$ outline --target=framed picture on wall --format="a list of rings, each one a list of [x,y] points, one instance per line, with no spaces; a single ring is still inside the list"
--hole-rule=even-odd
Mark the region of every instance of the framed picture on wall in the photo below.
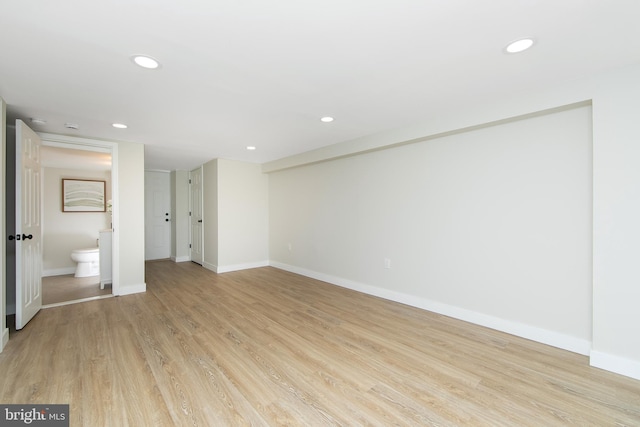
[[[106,182],[97,180],[67,179],[62,179],[62,212],[106,212],[105,196]]]

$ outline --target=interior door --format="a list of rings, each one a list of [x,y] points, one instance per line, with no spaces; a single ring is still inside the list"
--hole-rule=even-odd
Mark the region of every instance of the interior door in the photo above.
[[[166,172],[161,172],[145,171],[145,260],[165,259],[169,258],[171,249],[170,180],[170,174]]]
[[[203,188],[202,183],[202,167],[190,171],[190,213],[191,237],[190,252],[191,260],[196,263],[202,265],[203,261],[203,219],[202,192]]]
[[[42,270],[41,181],[41,172],[40,153],[41,141],[37,134],[21,121],[17,119],[16,124],[16,198],[15,202],[16,218],[16,233],[13,237],[16,241],[16,329],[22,329],[35,315],[42,308],[42,285],[41,274]]]

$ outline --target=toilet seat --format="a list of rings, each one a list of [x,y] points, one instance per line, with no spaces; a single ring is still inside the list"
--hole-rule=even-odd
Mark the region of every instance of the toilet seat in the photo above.
[[[99,248],[88,248],[84,249],[77,249],[72,251],[72,252],[79,253],[97,253],[99,252]]]

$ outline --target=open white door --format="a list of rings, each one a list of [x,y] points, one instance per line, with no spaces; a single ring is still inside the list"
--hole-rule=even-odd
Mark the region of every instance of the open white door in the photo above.
[[[202,167],[190,171],[190,208],[191,238],[190,251],[191,261],[203,265],[203,209],[202,202],[203,198],[202,193],[203,189],[202,182]]]
[[[42,308],[42,282],[41,278],[42,264],[41,223],[41,174],[40,153],[41,141],[38,135],[21,121],[17,119],[16,124],[16,199],[15,203],[16,217],[16,235],[12,236],[16,241],[16,330],[22,329],[35,315]]]

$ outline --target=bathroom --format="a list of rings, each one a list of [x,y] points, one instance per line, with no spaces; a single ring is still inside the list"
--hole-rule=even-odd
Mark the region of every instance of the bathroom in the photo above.
[[[90,255],[87,263],[81,265],[72,259],[72,253],[81,250],[98,248],[99,244],[104,248],[110,236],[111,220],[108,203],[111,199],[111,155],[106,153],[42,146],[43,197],[42,202],[42,239],[43,245],[42,276],[43,305],[58,305],[73,300],[111,296],[111,282],[101,283],[99,261],[99,255],[96,250]],[[92,181],[98,185],[104,181],[106,211],[94,212],[69,211],[63,208],[63,180]],[[100,235],[104,236],[102,244],[98,242]],[[78,273],[82,277],[74,277]]]

